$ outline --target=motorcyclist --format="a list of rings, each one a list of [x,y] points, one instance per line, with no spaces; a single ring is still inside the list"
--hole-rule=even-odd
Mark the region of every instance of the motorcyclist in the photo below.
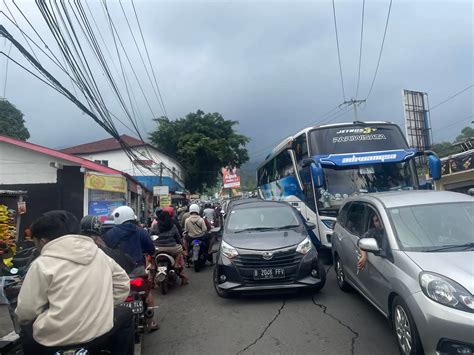
[[[114,220],[115,226],[105,234],[104,240],[107,246],[114,249],[118,247],[122,251],[132,257],[136,264],[136,268],[131,275],[146,276],[145,262],[146,264],[145,254],[153,256],[155,252],[155,247],[149,235],[145,230],[138,226],[136,218],[133,209],[127,206],[121,206],[114,210],[112,214]],[[149,332],[159,329],[152,316],[147,324]],[[154,300],[151,292],[148,292],[147,298],[147,302],[150,307],[154,307]]]
[[[50,211],[40,216],[31,226],[32,235],[36,246],[42,253],[31,263],[18,296],[18,303],[15,311],[22,326],[22,346],[25,354],[51,354],[66,346],[79,345],[93,351],[108,346],[113,354],[133,354],[134,346],[133,313],[128,309],[116,306],[125,300],[129,293],[129,278],[122,268],[98,248],[91,238],[79,235],[80,226],[74,215],[65,211]]]
[[[214,224],[215,218],[215,211],[211,206],[211,204],[205,204],[205,207],[203,211],[203,217],[207,219],[210,223],[211,225]]]
[[[194,238],[205,234],[211,229],[210,225],[206,224],[205,220],[199,215],[200,209],[197,204],[192,204],[189,208],[190,217],[186,219],[185,224],[184,233],[186,240],[186,245],[189,245],[190,241]],[[211,243],[209,243],[209,254],[211,253],[212,247]]]
[[[163,252],[169,254],[175,258],[175,263],[182,281],[182,285],[188,284],[189,280],[184,271],[183,246],[183,241],[177,227],[173,222],[171,214],[165,210],[159,217],[158,229],[157,233],[159,237],[155,244],[159,247],[159,252]]]

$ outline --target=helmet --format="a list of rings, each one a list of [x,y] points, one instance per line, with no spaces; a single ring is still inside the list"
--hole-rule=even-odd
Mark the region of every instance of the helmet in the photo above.
[[[199,214],[200,213],[200,209],[198,205],[196,204],[192,204],[189,208],[189,212],[191,213],[195,213]]]
[[[175,212],[174,208],[172,207],[164,207],[163,210],[163,212],[165,212],[169,214],[171,218],[174,218]]]
[[[81,233],[84,234],[89,235],[91,234],[96,235],[100,235],[101,233],[101,228],[102,224],[98,216],[92,215],[85,215],[81,220],[80,225]]]
[[[113,211],[112,215],[114,219],[114,223],[117,225],[122,224],[128,221],[132,221],[136,220],[136,217],[134,212],[133,209],[127,206],[121,206],[119,207]]]
[[[102,222],[101,229],[100,231],[102,236],[103,236],[111,229],[115,226],[113,219],[108,219]]]

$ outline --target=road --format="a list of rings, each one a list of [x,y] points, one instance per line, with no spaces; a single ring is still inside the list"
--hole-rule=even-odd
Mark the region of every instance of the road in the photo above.
[[[213,267],[208,267],[198,273],[188,269],[190,284],[186,286],[173,288],[165,297],[156,293],[156,300],[159,307],[157,317],[161,329],[154,333],[145,335],[142,347],[142,354],[252,354],[382,354],[389,355],[398,353],[395,337],[391,331],[387,320],[360,296],[356,292],[344,293],[337,286],[334,269],[330,268],[326,285],[321,292],[314,295],[306,293],[291,294],[248,296],[229,299],[222,299],[217,296],[212,285],[212,275]]]

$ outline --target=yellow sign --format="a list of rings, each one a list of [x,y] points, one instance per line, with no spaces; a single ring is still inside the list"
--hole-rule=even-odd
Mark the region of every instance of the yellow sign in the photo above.
[[[168,195],[159,195],[160,208],[161,207],[167,207],[172,205],[171,197],[168,193]]]
[[[127,184],[126,180],[123,176],[119,175],[103,175],[91,173],[87,173],[84,175],[85,179],[85,188],[96,190],[99,190],[115,192],[126,193],[127,191]]]

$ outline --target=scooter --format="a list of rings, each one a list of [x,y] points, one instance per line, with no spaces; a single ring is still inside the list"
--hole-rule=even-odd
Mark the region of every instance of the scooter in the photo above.
[[[213,252],[209,252],[209,247],[210,243],[214,243],[221,229],[220,226],[212,229],[207,233],[202,234],[194,237],[189,237],[190,240],[188,249],[189,251],[188,259],[188,263],[193,265],[195,272],[199,272],[205,265],[207,260],[213,265]]]

